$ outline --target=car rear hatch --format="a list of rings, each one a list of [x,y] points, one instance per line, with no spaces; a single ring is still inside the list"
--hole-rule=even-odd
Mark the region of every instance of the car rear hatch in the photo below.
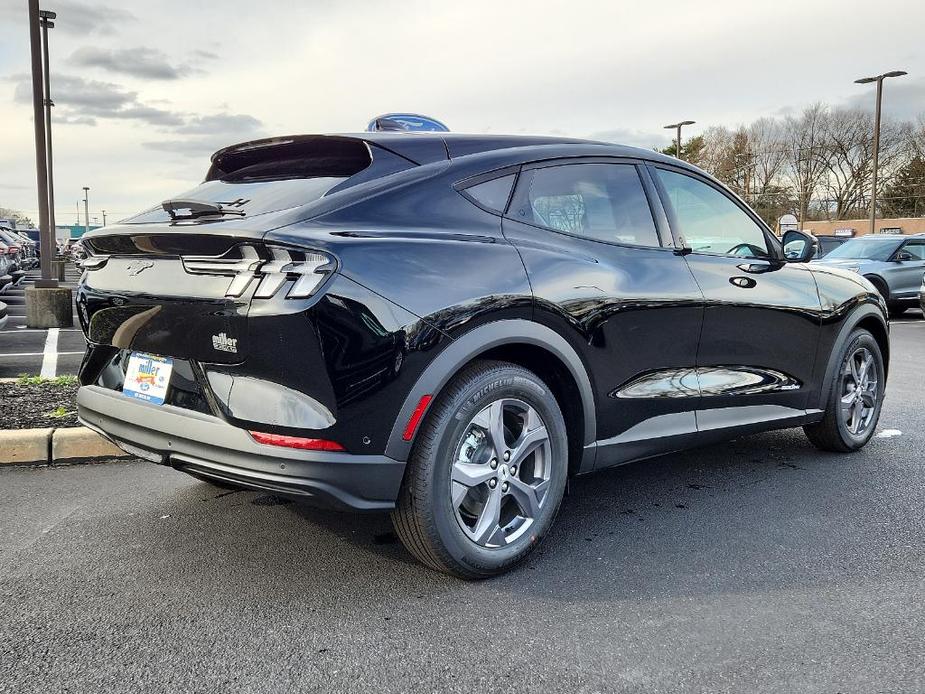
[[[347,189],[418,166],[414,160],[359,137],[299,136],[241,144],[216,153],[204,183],[124,222],[88,233],[82,239],[88,254],[77,293],[78,318],[91,346],[80,371],[81,382],[120,390],[130,353],[139,352],[173,358],[174,366],[168,403],[218,414],[215,402],[229,400],[229,374],[239,379],[253,375],[281,384],[294,381],[278,357],[280,346],[298,342],[306,363],[320,363],[319,350],[306,317],[314,296],[336,269],[337,258],[303,238],[286,244],[264,238],[274,228],[313,216],[316,207],[330,206],[337,195],[353,195]],[[319,401],[330,402],[331,387],[319,377],[296,386]],[[210,406],[208,389],[219,393]]]
[[[91,344],[153,353],[177,358],[224,363],[242,362],[248,353],[247,314],[254,292],[267,292],[271,282],[295,284],[304,268],[298,264],[316,257],[311,250],[263,244],[263,238],[287,211],[304,208],[373,168],[374,151],[362,138],[316,136],[259,141],[222,149],[214,155],[204,183],[121,223],[83,236],[89,256],[82,264],[85,270],[78,293],[79,316]],[[389,168],[395,157],[376,150],[378,168]],[[287,269],[281,276],[265,277],[274,265]]]
[[[92,344],[146,352],[180,358],[232,363],[241,360],[247,352],[246,315],[254,289],[252,281],[240,291],[230,291],[237,272],[243,273],[252,267],[258,256],[254,244],[238,236],[179,232],[151,225],[142,234],[98,236],[88,243],[94,253],[85,263],[85,271],[78,289],[78,313],[84,331]],[[192,273],[205,258],[223,260],[212,273]],[[234,343],[213,343],[212,336],[223,336]]]

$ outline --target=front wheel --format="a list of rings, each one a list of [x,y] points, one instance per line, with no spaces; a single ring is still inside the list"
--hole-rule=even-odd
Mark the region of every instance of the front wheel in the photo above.
[[[885,386],[885,372],[882,354],[878,344],[870,332],[856,328],[839,354],[839,367],[835,374],[822,421],[803,427],[806,435],[814,445],[823,450],[838,452],[848,452],[860,449],[869,441],[873,434],[880,416]]]
[[[526,369],[504,362],[480,361],[458,374],[436,399],[419,432],[392,518],[397,534],[411,553],[431,568],[467,579],[490,577],[510,569],[530,553],[551,527],[564,493],[568,464],[566,427],[555,397],[543,381]]]

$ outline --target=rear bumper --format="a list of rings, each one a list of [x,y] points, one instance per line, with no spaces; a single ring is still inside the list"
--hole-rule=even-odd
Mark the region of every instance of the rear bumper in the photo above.
[[[235,427],[216,417],[169,405],[153,405],[98,386],[83,386],[77,391],[78,416],[82,423],[100,433],[131,454],[170,466],[198,477],[228,482],[246,487],[300,497],[317,504],[366,511],[388,510],[394,507],[404,471],[404,463],[385,456],[297,450],[257,444],[245,430]]]

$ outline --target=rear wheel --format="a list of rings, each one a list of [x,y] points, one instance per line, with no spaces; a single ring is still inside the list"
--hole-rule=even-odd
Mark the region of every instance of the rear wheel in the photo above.
[[[549,388],[532,372],[507,362],[477,362],[456,376],[435,401],[419,433],[408,466],[393,519],[397,534],[411,553],[432,568],[464,578],[482,578],[502,573],[523,560],[551,527],[563,495],[567,472],[567,444],[565,423],[557,403]]]
[[[873,434],[880,416],[885,384],[885,374],[882,355],[878,344],[869,331],[857,329],[852,334],[839,355],[839,367],[832,382],[824,417],[821,422],[805,426],[804,431],[812,443],[823,450],[838,452],[848,452],[860,449],[867,443]]]

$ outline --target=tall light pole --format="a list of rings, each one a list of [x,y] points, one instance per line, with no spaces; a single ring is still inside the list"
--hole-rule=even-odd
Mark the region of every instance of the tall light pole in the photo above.
[[[884,73],[877,76],[861,78],[854,81],[858,84],[867,84],[873,82],[877,83],[873,149],[873,164],[870,215],[870,228],[869,233],[873,234],[875,230],[876,205],[878,170],[879,141],[881,118],[881,107],[883,82],[886,78],[903,76],[907,74],[905,71],[897,70]]]
[[[29,0],[29,23],[32,71],[33,111],[36,156],[41,258],[40,257],[41,277],[34,286],[44,288],[53,288],[58,285],[51,275],[51,262],[54,245],[54,232],[49,226],[48,180],[45,120],[43,105],[44,91],[42,81],[43,75],[39,0]]]
[[[40,10],[39,14],[42,30],[43,50],[45,126],[46,136],[49,213],[49,225],[52,240],[55,240],[56,232],[54,201],[54,184],[53,167],[51,109],[53,105],[50,95],[50,79],[48,29],[54,27],[55,12]]]
[[[682,126],[695,124],[695,121],[689,120],[685,120],[674,124],[665,125],[664,129],[672,129],[676,130],[676,156],[678,159],[682,159],[681,154],[681,130]]]
[[[86,186],[83,187],[84,195],[84,206],[85,226],[85,233],[89,232],[89,223],[88,200],[88,192],[90,188]]]
[[[102,210],[101,210],[103,222],[103,223],[104,228],[106,225],[106,210],[104,209]]]

